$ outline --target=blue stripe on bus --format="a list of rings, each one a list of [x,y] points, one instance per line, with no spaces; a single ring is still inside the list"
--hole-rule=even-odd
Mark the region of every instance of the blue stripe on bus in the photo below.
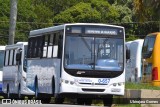
[[[2,92],[2,89],[3,85],[4,84],[0,83],[0,92]]]

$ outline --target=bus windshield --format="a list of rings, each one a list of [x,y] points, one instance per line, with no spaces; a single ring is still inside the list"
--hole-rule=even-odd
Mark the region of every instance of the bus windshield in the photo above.
[[[105,35],[104,35],[100,37],[96,35],[89,36],[85,35],[86,36],[79,35],[75,35],[69,34],[66,36],[65,53],[65,57],[64,64],[66,69],[73,69],[84,70],[109,71],[122,71],[123,69],[123,53],[123,38],[115,38],[117,37],[111,38],[113,37],[106,38],[106,37],[104,38]]]
[[[0,50],[0,70],[1,72],[3,68],[4,58],[4,50]]]
[[[143,55],[142,53],[143,58],[149,58],[151,56],[153,49],[155,41],[155,37],[157,36],[147,36],[144,40],[144,42],[142,51]]]

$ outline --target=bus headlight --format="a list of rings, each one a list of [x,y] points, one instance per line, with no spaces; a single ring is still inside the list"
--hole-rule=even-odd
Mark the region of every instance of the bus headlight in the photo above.
[[[122,86],[124,84],[122,83],[118,83],[118,86]]]
[[[73,85],[75,83],[72,81],[70,81],[70,84]]]
[[[117,86],[121,86],[125,84],[122,82],[118,83],[116,83],[110,84],[115,87]]]
[[[116,86],[117,84],[118,83],[113,83],[113,86]]]
[[[61,82],[62,83],[73,85],[76,83],[73,81],[66,80],[62,79]]]

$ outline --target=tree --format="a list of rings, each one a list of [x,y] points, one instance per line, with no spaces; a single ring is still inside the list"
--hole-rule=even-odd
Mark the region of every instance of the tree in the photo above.
[[[94,8],[93,10],[90,3],[86,3],[80,2],[82,3],[79,3],[76,5],[57,15],[53,18],[54,23],[65,23],[80,22],[100,22],[100,13],[98,13]]]
[[[134,0],[134,9],[136,13],[137,19],[141,22],[147,21],[160,20],[160,13],[159,15],[160,11],[160,4],[159,0]]]
[[[57,15],[53,18],[54,23],[65,23],[78,22],[99,23],[110,23],[115,22],[115,19],[116,21],[118,17],[118,13],[115,8],[110,5],[107,1],[103,0],[98,0],[100,1],[95,0],[91,0],[91,1],[86,3],[82,2],[78,3],[77,5],[73,6]]]
[[[10,9],[10,5],[9,0],[0,0],[0,44],[3,45],[4,45],[8,43],[8,39],[9,35],[8,36],[9,32],[8,33],[9,29],[8,31],[9,27],[9,18],[10,14],[9,13]]]
[[[10,20],[9,33],[9,42],[7,42],[11,45],[14,44],[15,31],[16,27],[17,13],[17,2],[19,1],[15,0],[10,0]]]

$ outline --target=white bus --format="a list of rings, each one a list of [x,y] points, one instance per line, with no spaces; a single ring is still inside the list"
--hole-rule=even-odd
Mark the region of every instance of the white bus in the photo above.
[[[3,67],[4,59],[4,55],[5,51],[4,53],[5,47],[6,46],[0,46],[0,93],[4,92],[2,90],[3,86],[2,82],[3,78],[2,80],[3,76]]]
[[[87,99],[87,97],[94,98],[100,97],[104,99],[104,103],[108,103],[112,101],[112,95],[124,95],[125,75],[125,55],[124,51],[125,49],[124,45],[125,37],[125,32],[123,27],[119,26],[103,24],[79,23],[75,23],[73,24],[67,24],[40,29],[31,31],[29,36],[28,47],[27,61],[28,65],[27,72],[27,86],[34,92],[36,98],[40,97],[44,97],[49,94],[55,96],[56,102],[58,103],[62,103],[65,97],[72,96],[77,99],[77,104],[86,104],[91,103],[91,99]],[[105,101],[105,97],[110,98],[110,101]]]
[[[141,73],[141,63],[142,51],[143,41],[145,40],[141,39],[136,39],[138,40],[131,41],[126,43],[126,45],[130,46],[128,47],[130,51],[130,60],[129,58],[126,64],[126,81],[135,82],[140,82],[142,76]]]
[[[28,43],[26,42],[19,42],[19,43],[11,45],[7,45],[5,48],[5,54],[3,70],[3,92],[7,94],[6,96],[7,98],[11,98],[11,95],[14,95],[14,98],[22,98],[22,95],[33,95],[32,91],[29,90],[26,86],[26,63],[27,65],[26,56]],[[15,96],[16,95],[18,96]]]

